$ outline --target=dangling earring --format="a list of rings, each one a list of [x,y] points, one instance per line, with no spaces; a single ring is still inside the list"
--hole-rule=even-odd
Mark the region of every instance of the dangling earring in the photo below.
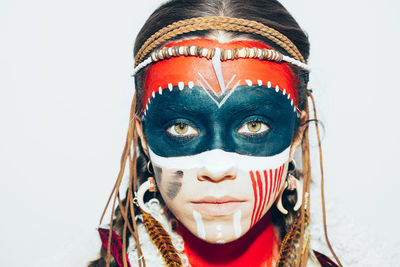
[[[282,201],[282,197],[285,190],[287,190],[291,191],[296,190],[297,198],[296,204],[293,208],[294,211],[296,211],[301,207],[302,203],[302,199],[303,187],[302,182],[295,177],[294,174],[296,167],[295,161],[291,160],[289,163],[288,171],[288,175],[286,179],[285,185],[285,189],[283,190],[279,196],[278,201],[276,205],[278,209],[281,213],[286,215],[288,212],[283,206]]]
[[[147,181],[141,184],[137,192],[136,198],[138,206],[145,212],[151,214],[150,210],[145,206],[144,200],[144,196],[147,190],[148,190],[151,192],[155,192],[158,190],[157,189],[154,177],[148,177]],[[150,174],[154,173],[151,170],[152,168],[150,160],[147,165],[147,169]]]

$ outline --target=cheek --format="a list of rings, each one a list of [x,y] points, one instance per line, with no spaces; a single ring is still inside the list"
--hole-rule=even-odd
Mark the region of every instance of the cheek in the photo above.
[[[277,198],[280,192],[281,187],[284,182],[282,178],[285,170],[285,164],[283,164],[278,168],[260,171],[252,171],[254,170],[249,171],[254,199],[254,204],[251,217],[250,228],[261,219],[261,218],[269,209]]]
[[[185,174],[183,170],[175,169],[169,169],[163,168],[159,166],[153,166],[155,173],[158,188],[163,197],[167,201],[173,201],[181,191],[183,183],[183,178]]]

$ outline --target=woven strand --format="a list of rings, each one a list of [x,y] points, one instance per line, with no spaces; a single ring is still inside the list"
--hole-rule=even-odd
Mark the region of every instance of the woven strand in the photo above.
[[[251,33],[259,35],[265,37],[269,39],[284,49],[293,57],[297,60],[304,62],[304,58],[283,41],[268,33],[258,29],[240,25],[232,24],[223,24],[217,23],[215,24],[208,24],[190,25],[176,29],[167,33],[156,40],[143,50],[142,54],[138,54],[136,62],[140,63],[143,59],[150,51],[176,36],[195,31],[210,30],[219,30],[240,32]]]
[[[180,21],[172,24],[162,29],[148,39],[144,44],[142,48],[146,47],[149,43],[153,42],[157,37],[162,35],[168,32],[172,29],[182,27],[183,25],[207,23],[211,24],[220,23],[232,24],[236,24],[240,26],[249,26],[266,32],[287,44],[287,45],[298,53],[299,57],[302,58],[301,54],[296,47],[287,37],[275,30],[269,27],[257,22],[244,19],[233,18],[227,17],[221,17],[216,16],[212,17],[206,17],[196,18],[185,20]],[[301,61],[304,62],[304,60]]]
[[[341,267],[343,266],[335,252],[329,240],[327,231],[326,212],[325,206],[324,185],[324,176],[323,167],[322,148],[321,141],[319,131],[319,127],[316,109],[315,101],[313,96],[311,92],[309,91],[307,92],[312,102],[314,115],[314,120],[316,131],[318,143],[319,153],[320,166],[321,178],[321,191],[322,207],[323,221],[324,233],[325,239],[329,249],[330,250],[338,265]]]
[[[249,20],[227,17],[211,16],[213,17],[201,17],[178,21],[161,29],[150,37],[146,41],[139,50],[135,58],[135,67],[155,48],[159,46],[163,43],[177,36],[190,32],[208,30],[218,30],[239,32],[256,34],[267,38],[284,49],[290,55],[297,60],[305,63],[305,60],[297,48],[286,36],[271,28],[258,22]]]

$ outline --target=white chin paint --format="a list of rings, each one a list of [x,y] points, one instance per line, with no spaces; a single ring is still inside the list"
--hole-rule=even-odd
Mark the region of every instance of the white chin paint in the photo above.
[[[228,152],[218,149],[207,151],[194,155],[171,157],[162,157],[156,154],[149,148],[150,157],[152,162],[167,169],[199,169],[205,167],[213,173],[217,173],[224,172],[228,169],[233,168],[233,167],[243,171],[274,169],[280,166],[289,159],[290,146],[280,153],[272,156],[262,157],[264,156],[254,156],[244,155],[233,152]]]
[[[193,216],[197,226],[197,232],[199,237],[205,240],[206,239],[204,223],[203,222],[202,217],[200,213],[194,210],[193,211]]]
[[[242,232],[241,221],[241,217],[242,215],[241,210],[238,210],[238,211],[234,213],[233,219],[234,233],[236,238],[239,238],[241,236]]]

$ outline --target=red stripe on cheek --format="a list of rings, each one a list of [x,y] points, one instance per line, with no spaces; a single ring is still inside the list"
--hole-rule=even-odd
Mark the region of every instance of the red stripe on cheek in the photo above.
[[[272,169],[270,169],[270,176],[275,178],[273,180],[274,187],[273,185],[273,198],[275,199],[277,184],[277,180],[276,178],[278,177],[274,177],[272,172]]]
[[[257,201],[257,191],[256,193],[257,187],[255,179],[254,174],[251,170],[249,173],[250,173],[250,177],[252,182],[252,184],[254,195],[255,200],[254,201],[254,205],[252,214],[250,227],[253,226],[254,222],[254,219],[256,207]]]
[[[278,173],[279,179],[279,187],[280,187],[282,183],[282,179],[283,175],[284,163],[279,169],[279,175]]]
[[[270,176],[268,178],[268,187],[269,185],[268,192],[268,205],[271,199],[272,192],[272,188],[273,184],[272,185],[273,179],[273,178],[274,177]],[[267,172],[265,169],[264,172],[265,176],[269,176],[267,174]]]
[[[278,172],[279,180],[279,185],[281,185],[283,174],[284,169],[285,165],[284,163],[279,169],[279,174]]]
[[[266,199],[267,195],[267,177],[264,172],[263,182],[264,184],[263,189],[263,193],[261,207],[260,218],[262,214],[262,213],[265,208]]]
[[[262,184],[261,177],[259,171],[256,171],[257,181],[259,199],[258,200],[258,206],[256,214],[255,221],[256,223],[259,220],[260,216],[261,204],[263,192],[262,191]]]
[[[277,189],[276,189],[278,193],[279,189],[280,181],[278,172],[278,168],[276,168],[275,171],[274,175],[276,180],[277,180]],[[274,198],[276,197],[276,193],[275,192]],[[280,169],[279,167],[279,171],[280,173]]]

